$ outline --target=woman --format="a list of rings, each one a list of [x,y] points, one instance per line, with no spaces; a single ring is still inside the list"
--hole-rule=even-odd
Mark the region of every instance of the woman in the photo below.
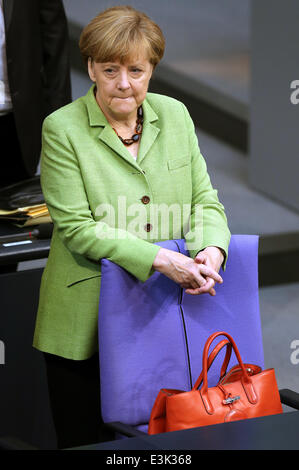
[[[99,412],[97,323],[100,282],[100,259],[107,258],[119,265],[144,283],[156,269],[186,288],[187,293],[194,295],[206,293],[215,295],[214,284],[223,280],[218,272],[221,266],[225,267],[230,236],[224,211],[210,182],[205,163],[199,149],[192,121],[184,105],[168,97],[147,93],[150,78],[164,51],[164,39],[160,28],[144,14],[126,6],[109,8],[93,19],[83,31],[80,40],[80,49],[93,85],[85,96],[53,113],[44,121],[41,169],[41,181],[44,194],[54,225],[50,254],[43,274],[34,340],[34,346],[45,353],[51,401],[59,446],[63,447],[101,440],[96,434]],[[157,246],[155,242],[164,239],[182,238],[186,239],[190,257]],[[92,431],[91,418],[94,418],[94,430],[87,436],[84,426]],[[71,398],[80,385],[80,396]],[[55,373],[60,385],[55,387]]]

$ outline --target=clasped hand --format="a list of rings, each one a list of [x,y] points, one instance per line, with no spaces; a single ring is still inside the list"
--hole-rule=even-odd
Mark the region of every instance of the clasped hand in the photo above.
[[[160,248],[153,264],[154,269],[162,273],[177,283],[184,288],[187,294],[196,295],[207,293],[213,296],[217,294],[214,288],[216,282],[221,284],[224,281],[218,273],[224,258],[222,252],[216,247],[211,246],[198,253],[194,260],[187,256],[164,248]]]

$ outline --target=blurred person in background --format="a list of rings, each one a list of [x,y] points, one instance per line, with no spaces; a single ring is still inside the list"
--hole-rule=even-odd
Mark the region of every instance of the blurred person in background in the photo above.
[[[33,177],[36,173],[40,158],[42,121],[50,113],[71,101],[71,91],[67,23],[62,0],[0,0],[0,128],[1,156],[0,189],[11,184]]]

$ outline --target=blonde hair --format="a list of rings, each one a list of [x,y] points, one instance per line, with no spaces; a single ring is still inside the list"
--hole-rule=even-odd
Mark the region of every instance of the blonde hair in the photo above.
[[[89,57],[96,62],[112,62],[118,59],[122,63],[137,55],[146,53],[151,64],[155,67],[163,57],[165,46],[165,40],[162,32],[158,25],[154,22],[144,13],[137,10],[130,6],[115,6],[104,11],[91,20],[89,24],[82,31],[79,42],[79,46],[82,57],[87,66]]]

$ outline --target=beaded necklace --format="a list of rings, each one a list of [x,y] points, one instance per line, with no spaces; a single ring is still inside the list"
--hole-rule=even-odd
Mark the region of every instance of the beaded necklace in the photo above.
[[[142,133],[143,125],[143,111],[142,106],[139,106],[137,110],[137,117],[135,131],[131,138],[125,139],[122,138],[117,132],[115,128],[113,128],[113,129],[121,141],[125,146],[129,146],[136,142],[140,139]]]

